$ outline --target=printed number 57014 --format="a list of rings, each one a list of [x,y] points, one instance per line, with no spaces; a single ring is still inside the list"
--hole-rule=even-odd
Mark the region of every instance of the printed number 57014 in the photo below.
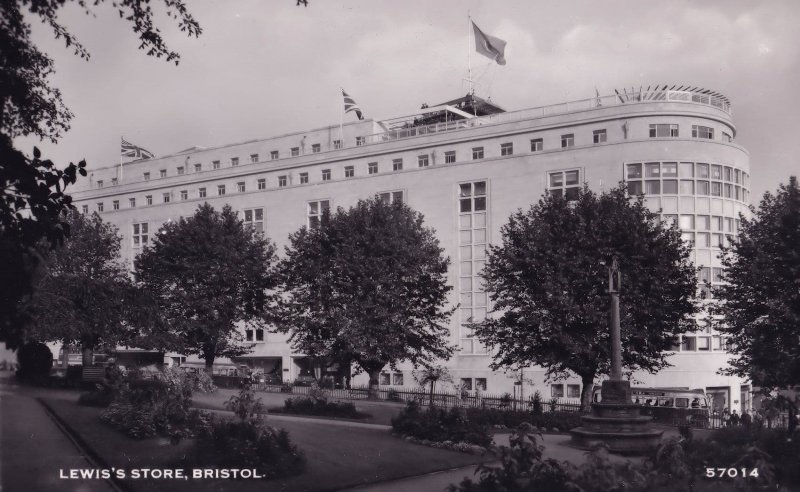
[[[714,468],[708,467],[706,470],[706,478],[745,478],[752,477],[757,478],[759,475],[758,468]]]

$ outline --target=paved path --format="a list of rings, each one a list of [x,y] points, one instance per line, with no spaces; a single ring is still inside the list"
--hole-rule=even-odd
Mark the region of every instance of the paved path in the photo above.
[[[50,491],[83,492],[106,492],[114,490],[105,480],[71,480],[58,478],[60,470],[79,469],[89,469],[94,467],[49,416],[42,405],[30,395],[9,383],[8,378],[0,376],[0,488],[5,492],[23,491],[27,492]]]
[[[435,472],[388,482],[379,483],[347,489],[343,491],[364,492],[403,492],[407,491],[424,492],[440,492],[444,490],[451,484],[458,484],[466,477],[475,479],[476,464],[468,466]],[[545,434],[542,441],[545,446],[544,457],[555,459],[559,461],[568,461],[574,464],[580,464],[586,462],[586,452],[569,446],[569,436],[564,434]],[[625,463],[626,461],[641,462],[641,458],[627,458],[611,454],[608,459],[615,463]],[[499,434],[494,436],[495,444],[508,446],[509,434]]]

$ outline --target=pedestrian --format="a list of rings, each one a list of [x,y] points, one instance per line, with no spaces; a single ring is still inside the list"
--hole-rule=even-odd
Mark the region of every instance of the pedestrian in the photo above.
[[[738,426],[740,422],[740,417],[738,414],[736,409],[734,409],[730,417],[730,422],[731,426]]]
[[[741,422],[744,427],[749,430],[751,426],[752,420],[752,419],[749,413],[745,410],[742,414],[741,418]]]
[[[731,416],[729,411],[727,407],[726,406],[723,410],[722,416],[723,426],[727,428],[730,424],[730,420]]]

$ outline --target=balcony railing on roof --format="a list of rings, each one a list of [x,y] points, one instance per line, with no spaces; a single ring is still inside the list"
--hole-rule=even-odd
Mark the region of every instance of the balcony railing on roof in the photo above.
[[[398,128],[376,134],[366,136],[363,144],[373,144],[462,129],[472,127],[520,121],[568,113],[608,107],[657,102],[678,102],[711,106],[730,114],[732,110],[729,102],[721,97],[689,91],[663,90],[652,91],[630,92],[556,104],[510,112],[501,113],[468,119],[456,120],[421,126],[410,126],[406,128]]]

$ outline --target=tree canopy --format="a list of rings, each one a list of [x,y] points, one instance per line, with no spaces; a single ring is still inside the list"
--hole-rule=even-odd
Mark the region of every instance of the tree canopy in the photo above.
[[[370,375],[370,387],[376,387],[381,368],[403,361],[426,365],[439,358],[449,358],[454,349],[447,344],[448,328],[446,324],[453,310],[444,309],[450,289],[445,279],[450,259],[443,256],[433,230],[423,226],[423,216],[399,201],[389,204],[376,197],[362,201],[348,210],[340,208],[333,214],[326,210],[317,227],[304,227],[292,234],[281,269],[282,286],[285,292],[281,329],[291,332],[291,341],[295,349],[316,357],[323,357],[345,363],[353,362]]]
[[[219,212],[206,203],[198,208],[193,217],[165,224],[147,248],[135,260],[135,274],[138,285],[155,298],[163,325],[152,333],[151,343],[161,344],[161,348],[197,355],[203,358],[209,371],[217,357],[242,355],[249,349],[237,327],[252,329],[263,328],[270,319],[270,307],[274,302],[276,278],[272,269],[275,249],[261,234],[244,225],[228,204]]]
[[[730,335],[728,348],[736,357],[731,360],[728,372],[751,380],[754,385],[769,389],[786,388],[800,384],[800,274],[800,188],[796,177],[791,176],[788,185],[781,185],[775,194],[765,193],[757,210],[752,208],[753,218],[742,217],[738,237],[731,238],[731,245],[723,250],[722,264],[724,268],[723,279],[725,283],[713,292],[718,301],[710,311],[716,316],[716,327],[720,332]]]
[[[494,349],[492,368],[516,368],[537,365],[546,368],[548,378],[559,379],[573,372],[582,379],[582,403],[588,406],[595,377],[610,372],[610,345],[608,279],[607,268],[616,255],[622,275],[620,318],[624,367],[629,371],[640,370],[654,372],[668,365],[667,355],[677,336],[695,328],[689,316],[695,313],[696,271],[690,262],[690,248],[681,241],[679,231],[660,222],[658,216],[645,207],[642,200],[629,197],[623,188],[616,188],[599,196],[584,187],[573,202],[550,193],[528,210],[515,212],[501,229],[502,245],[491,246],[482,276],[493,303],[492,317],[475,326],[478,338]]]
[[[84,364],[91,364],[91,351],[99,346],[114,347],[131,341],[137,336],[139,324],[135,320],[145,311],[137,293],[119,256],[121,239],[115,226],[105,222],[96,214],[87,216],[75,211],[69,211],[65,220],[71,231],[70,237],[61,245],[47,254],[45,273],[27,310],[32,324],[31,338],[47,341],[62,341],[66,344],[79,344],[84,352]]]
[[[9,0],[0,2],[0,145],[0,276],[0,339],[12,347],[20,345],[25,319],[19,307],[32,296],[34,277],[42,274],[42,256],[49,248],[58,247],[69,231],[68,224],[63,220],[62,212],[72,208],[71,199],[66,193],[66,187],[76,182],[78,176],[86,176],[85,162],[71,163],[61,170],[51,161],[42,159],[39,150],[34,148],[32,159],[13,147],[12,139],[31,135],[54,142],[68,129],[73,115],[63,102],[60,90],[52,86],[49,79],[54,72],[53,60],[33,43],[29,18],[37,18],[51,27],[56,38],[63,39],[67,47],[73,47],[78,56],[88,59],[90,55],[73,34],[57,21],[58,11],[71,0]],[[154,21],[155,14],[149,2],[142,0],[116,0],[112,5],[138,36],[148,55],[178,62],[179,55],[167,47]],[[198,36],[202,31],[181,0],[163,0],[167,16],[177,21],[178,27],[191,36]],[[88,2],[72,0],[89,14],[104,1]]]

